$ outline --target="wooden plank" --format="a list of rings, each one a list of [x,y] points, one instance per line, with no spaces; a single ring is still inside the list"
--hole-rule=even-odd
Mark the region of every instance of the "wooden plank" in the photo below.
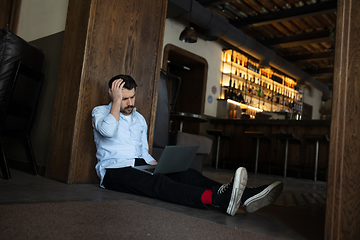
[[[312,32],[293,35],[283,37],[279,37],[270,39],[263,40],[259,43],[261,43],[266,46],[279,46],[284,48],[303,45],[305,44],[321,42],[331,41],[330,36],[331,33],[330,30],[322,30],[320,31],[316,31]]]
[[[144,116],[148,123],[149,145],[152,146],[156,107],[157,82],[160,74],[161,57],[166,14],[167,1],[152,0],[144,2],[140,0],[129,1],[125,0],[111,0],[107,1],[93,0],[70,0],[64,40],[64,47],[63,51],[54,110],[53,128],[46,176],[55,179],[69,183],[77,183],[98,182],[94,167],[96,163],[95,152],[91,122],[91,111],[96,106],[110,103],[107,84],[110,78],[118,74],[130,74],[138,83],[136,103],[137,110]]]
[[[308,74],[314,77],[318,76],[329,75],[333,75],[334,69],[333,67],[328,67],[330,68],[322,68],[309,71],[304,70],[308,73]]]
[[[319,2],[314,4],[306,5],[276,12],[269,14],[264,14],[256,16],[238,20],[232,21],[231,22],[234,26],[240,28],[246,26],[258,26],[272,24],[276,22],[288,21],[297,18],[302,18],[320,14],[332,12],[336,11],[337,4],[337,0],[328,0],[330,1]]]
[[[334,57],[334,52],[332,51],[326,51],[328,52],[323,52],[313,53],[298,55],[294,55],[286,57],[284,58],[288,61],[292,63],[299,62],[299,61],[318,60],[322,60],[333,59]]]
[[[54,105],[52,125],[51,138],[49,146],[49,152],[46,170],[46,177],[69,183],[69,170],[71,163],[71,155],[74,129],[75,127],[74,123],[76,119],[77,100],[79,95],[79,90],[80,86],[82,65],[84,61],[85,44],[87,33],[87,28],[91,1],[69,1],[66,25],[63,44],[63,49],[59,71],[59,75]]]
[[[203,7],[208,7],[210,6],[223,4],[228,3],[234,1],[232,0],[196,0],[201,4],[205,6]]]
[[[326,209],[325,239],[360,239],[360,173],[360,164],[359,160],[360,156],[359,140],[360,118],[360,100],[359,96],[360,92],[360,81],[358,71],[360,64],[360,47],[357,40],[360,38],[360,33],[357,29],[360,17],[360,2],[351,0],[338,0],[338,7],[335,55],[335,62],[334,83],[332,108],[330,147],[328,189]]]
[[[7,29],[11,30],[15,35],[17,32],[18,25],[19,19],[20,14],[21,0],[4,0],[0,1],[0,28]]]

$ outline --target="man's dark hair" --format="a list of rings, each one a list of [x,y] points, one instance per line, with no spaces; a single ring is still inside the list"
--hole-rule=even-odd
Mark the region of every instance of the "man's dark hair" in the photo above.
[[[137,85],[135,81],[131,76],[127,75],[117,75],[115,76],[109,80],[109,82],[108,84],[110,89],[112,87],[112,83],[116,80],[122,78],[125,83],[124,88],[128,89],[129,90],[134,89],[136,90]]]

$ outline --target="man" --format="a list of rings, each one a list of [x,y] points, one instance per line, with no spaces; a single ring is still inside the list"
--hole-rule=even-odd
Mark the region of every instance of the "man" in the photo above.
[[[241,204],[249,212],[255,211],[274,202],[281,193],[283,186],[282,182],[276,182],[270,185],[254,188],[246,188],[247,178],[247,170],[241,167],[236,170],[234,176],[228,184],[221,184],[205,177],[200,173],[192,169],[179,173],[150,175],[131,167],[148,164],[153,165],[157,164],[156,160],[148,153],[147,130],[147,125],[143,116],[136,111],[135,104],[136,89],[137,85],[133,78],[127,75],[118,75],[109,80],[109,95],[112,101],[109,105],[94,107],[92,114],[92,121],[94,132],[94,139],[97,150],[96,155],[98,162],[95,168],[101,181],[100,186],[107,189],[146,196],[160,199],[170,202],[200,208],[206,208],[210,205],[224,209],[230,215],[234,215]]]

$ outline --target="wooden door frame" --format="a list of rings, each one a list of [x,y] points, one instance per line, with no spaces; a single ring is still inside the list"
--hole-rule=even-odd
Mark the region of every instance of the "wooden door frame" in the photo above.
[[[196,94],[188,94],[190,100],[191,98],[193,105],[195,101],[196,106],[197,107],[193,106],[189,113],[193,113],[203,115],[204,113],[206,98],[207,77],[208,69],[208,64],[206,59],[193,53],[181,48],[171,44],[167,44],[164,49],[162,69],[167,70],[168,64],[168,59],[176,59],[176,63],[188,66],[194,69],[188,76],[197,80],[192,82],[193,86],[186,86],[186,91],[189,91],[191,87],[196,88]],[[187,123],[184,126],[184,131],[187,132],[197,134],[201,133],[201,124],[197,123]],[[180,88],[179,96],[185,94],[184,84]],[[181,82],[184,83],[184,78]],[[179,110],[176,106],[175,109]]]

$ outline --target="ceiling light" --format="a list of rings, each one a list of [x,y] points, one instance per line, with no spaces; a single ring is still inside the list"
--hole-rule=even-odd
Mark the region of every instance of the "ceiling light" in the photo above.
[[[197,35],[194,29],[194,28],[188,26],[188,27],[185,28],[181,33],[179,39],[180,41],[188,43],[196,43],[197,41]]]
[[[193,27],[187,26],[181,33],[179,37],[179,40],[183,42],[190,43],[196,43],[197,41],[197,35]],[[189,24],[191,23],[192,7],[193,0],[192,2],[191,0],[190,11],[190,19]]]

